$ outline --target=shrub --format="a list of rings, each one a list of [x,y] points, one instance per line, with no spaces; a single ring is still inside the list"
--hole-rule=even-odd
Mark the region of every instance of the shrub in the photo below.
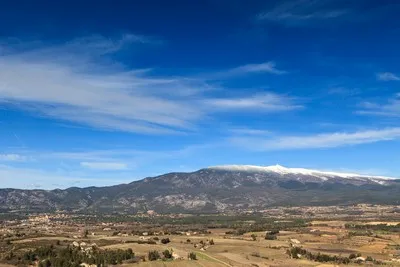
[[[165,250],[163,253],[164,258],[167,259],[171,259],[172,258],[172,254],[169,250]]]
[[[277,236],[273,234],[266,234],[265,239],[268,240],[276,240],[277,238]]]
[[[148,253],[148,257],[150,261],[155,261],[161,258],[158,251],[154,250],[155,251],[149,251]]]
[[[279,234],[279,230],[270,230],[272,231],[267,231],[266,234],[269,234],[274,235]]]
[[[251,237],[253,241],[256,241],[257,237],[255,234],[252,234]]]
[[[163,244],[167,244],[170,243],[170,239],[168,238],[163,238],[165,239],[161,239],[161,243]]]
[[[196,253],[192,252],[191,251],[188,255],[188,259],[191,260],[197,260],[197,258]]]

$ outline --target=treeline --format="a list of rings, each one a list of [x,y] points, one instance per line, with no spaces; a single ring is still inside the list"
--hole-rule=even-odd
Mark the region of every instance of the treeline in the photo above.
[[[289,221],[281,222],[277,223],[276,221],[260,222],[261,223],[247,224],[247,225],[242,223],[234,225],[230,228],[233,228],[235,230],[227,231],[226,234],[238,235],[242,235],[249,232],[259,232],[268,231],[274,235],[280,231],[285,230],[296,230],[296,229],[309,226],[309,223],[304,220],[292,220],[294,221]]]
[[[345,228],[347,229],[364,230],[382,231],[393,232],[400,232],[400,223],[396,225],[380,224],[376,224],[372,225],[368,224],[352,224],[348,223],[350,224],[345,224]]]
[[[136,260],[135,255],[131,249],[123,250],[120,249],[116,250],[102,250],[95,247],[88,249],[73,248],[69,246],[65,248],[56,248],[53,246],[45,246],[43,247],[39,247],[34,250],[31,250],[23,254],[22,258],[19,259],[18,264],[26,264],[24,266],[38,262],[38,267],[48,267],[52,266],[57,267],[77,267],[84,263],[105,267],[105,266],[121,264],[125,261],[130,260],[133,262]]]
[[[306,258],[313,261],[322,262],[334,262],[340,264],[349,264],[351,260],[347,257],[337,256],[333,256],[325,254],[321,254],[321,253],[314,254],[306,250],[299,247],[292,247],[291,249],[287,250],[287,254],[292,258],[297,259],[302,258]]]
[[[267,217],[263,217],[263,214],[259,213],[253,214],[231,215],[216,214],[212,215],[192,215],[181,217],[175,217],[166,215],[162,216],[162,215],[154,217],[116,214],[117,215],[103,215],[99,214],[92,218],[93,223],[106,222],[124,222],[132,224],[139,223],[142,225],[149,225],[156,227],[165,228],[165,226],[173,230],[175,225],[178,231],[184,231],[181,229],[196,231],[214,228],[232,228],[237,229],[249,224],[260,225],[276,225],[275,221],[280,219],[279,218]],[[281,222],[278,224],[296,224],[303,225],[306,220],[296,219],[291,222]],[[143,229],[142,230],[151,231],[151,229]],[[82,215],[84,220],[88,218]]]
[[[355,255],[357,254],[351,254],[347,257],[332,255],[317,253],[312,253],[302,248],[298,247],[291,247],[293,248],[287,250],[287,254],[292,258],[297,259],[301,258],[305,258],[309,260],[320,262],[333,262],[339,264],[348,264],[353,261],[355,262],[362,261],[357,258],[361,256],[361,254]],[[379,265],[383,263],[377,260],[376,260],[369,256],[365,259],[368,261],[373,262],[374,265]]]

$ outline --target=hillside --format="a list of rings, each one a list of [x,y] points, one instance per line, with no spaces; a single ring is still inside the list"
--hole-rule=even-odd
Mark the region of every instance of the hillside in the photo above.
[[[388,177],[318,171],[298,168],[287,168],[280,166],[271,166],[267,167],[236,165],[234,166],[220,166],[203,169],[189,173],[170,173],[125,184],[106,187],[70,188],[63,190],[58,189],[49,191],[41,190],[0,189],[0,209],[7,211],[13,210],[34,211],[51,211],[60,210],[98,212],[134,212],[152,209],[161,212],[187,212],[191,213],[233,211],[252,209],[261,209],[272,206],[301,205],[347,205],[359,203],[384,204],[400,204],[400,180]]]

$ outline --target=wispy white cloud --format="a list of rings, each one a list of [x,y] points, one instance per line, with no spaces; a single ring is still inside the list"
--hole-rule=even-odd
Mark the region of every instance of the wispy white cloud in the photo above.
[[[329,20],[337,18],[342,16],[349,12],[345,9],[338,9],[334,7],[330,8],[328,4],[330,4],[329,1],[305,0],[298,0],[296,1],[291,1],[279,2],[279,4],[273,8],[265,11],[261,13],[256,16],[257,20],[261,20],[272,21],[286,23],[296,25],[309,21],[322,20]]]
[[[258,129],[248,128],[233,128],[229,130],[232,134],[237,135],[244,135],[255,136],[259,136],[263,135],[263,136],[271,134],[271,131]]]
[[[201,74],[202,79],[209,80],[213,81],[211,80],[227,79],[241,77],[252,74],[269,74],[280,75],[288,73],[287,71],[283,70],[277,68],[275,62],[269,61],[267,62],[247,64],[235,67],[228,69],[205,74]]]
[[[19,155],[33,160],[22,163],[7,162],[8,166],[0,164],[0,177],[3,187],[22,188],[43,188],[47,189],[62,188],[73,186],[85,187],[86,186],[103,186],[129,182],[146,177],[150,175],[157,175],[171,171],[176,171],[176,169],[168,163],[176,163],[176,159],[180,162],[190,156],[199,154],[206,150],[219,146],[221,144],[201,144],[197,145],[191,145],[173,150],[148,150],[150,151],[121,148],[99,150],[91,149],[63,151],[58,152],[37,150],[26,150],[20,151]],[[157,164],[157,168],[153,167]]]
[[[241,99],[231,98],[223,98],[215,99],[204,94],[212,90],[214,86],[205,80],[182,77],[162,77],[153,75],[150,69],[128,69],[117,62],[108,62],[105,54],[114,53],[128,45],[148,42],[144,37],[126,35],[117,40],[110,40],[100,36],[93,36],[50,47],[39,45],[34,49],[12,50],[0,57],[0,103],[27,110],[33,114],[45,116],[102,129],[153,134],[180,133],[195,130],[197,122],[214,112],[234,109],[257,107],[267,110],[284,111],[294,109],[291,98],[270,93],[262,96],[248,96]],[[284,72],[274,68],[274,63],[268,63],[246,65],[227,71],[235,74],[265,72],[280,74]]]
[[[0,165],[0,176],[3,187],[29,189],[39,188],[44,189],[65,188],[73,186],[78,186],[83,187],[96,185],[115,185],[115,184],[131,182],[135,178],[126,176],[117,178],[105,177],[101,176],[101,178],[97,172],[96,176],[92,176],[82,173],[75,173],[71,171],[49,171],[36,168],[16,167],[5,165]]]
[[[36,50],[22,53],[14,53],[0,57],[0,100],[12,103],[22,103],[18,106],[44,115],[85,124],[96,127],[136,132],[166,132],[181,129],[187,129],[191,127],[191,121],[201,117],[202,111],[195,109],[189,105],[181,98],[163,97],[164,91],[191,90],[195,85],[188,85],[185,79],[169,79],[145,77],[142,72],[126,70],[118,66],[97,62],[93,65],[90,60],[82,62],[83,58],[78,58],[68,53],[72,50],[75,52],[77,44],[73,43],[71,48],[65,44],[61,47]],[[107,42],[104,44],[96,39],[96,43],[86,42],[80,49],[86,51],[90,57],[96,57],[90,52],[97,49],[106,52],[117,49],[121,44],[114,45]]]
[[[124,170],[128,169],[128,165],[126,163],[118,162],[82,162],[79,164],[83,167],[96,170]]]
[[[374,130],[369,130],[353,132],[343,132],[325,133],[301,136],[289,136],[257,138],[247,137],[234,137],[229,140],[232,144],[248,149],[261,151],[282,150],[305,149],[327,148],[340,147],[354,145],[365,144],[383,141],[394,140],[400,138],[400,127],[390,128]]]
[[[19,154],[0,154],[0,161],[12,161],[16,162],[23,161],[27,160],[27,157]]]
[[[360,108],[356,113],[364,115],[372,115],[383,116],[396,117],[400,117],[400,95],[396,94],[393,98],[389,99],[386,103],[382,103],[364,102],[360,104]]]
[[[272,93],[266,93],[249,97],[237,98],[231,98],[229,99],[225,98],[221,98],[209,99],[207,102],[208,105],[213,108],[222,110],[241,109],[246,109],[272,112],[293,110],[302,108],[303,106],[296,104],[295,100],[289,97],[284,96]]]
[[[268,61],[270,62],[266,62],[257,64],[248,64],[244,65],[231,69],[226,72],[232,75],[242,74],[255,73],[264,73],[279,74],[283,74],[287,73],[287,71],[281,70],[276,68],[276,64],[274,62]]]
[[[385,72],[381,73],[377,73],[376,76],[378,80],[383,81],[400,81],[400,77],[397,75],[393,73],[389,72]]]

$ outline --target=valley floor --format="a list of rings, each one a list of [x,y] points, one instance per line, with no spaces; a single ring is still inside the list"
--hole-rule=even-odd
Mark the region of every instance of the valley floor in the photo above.
[[[277,219],[266,217],[260,218],[256,215],[196,217],[194,222],[188,222],[188,217],[169,217],[169,222],[160,224],[165,218],[152,217],[139,219],[123,218],[110,222],[103,218],[95,221],[84,216],[68,220],[64,217],[58,222],[45,219],[41,221],[36,218],[29,220],[14,220],[2,224],[0,242],[0,267],[27,266],[22,260],[27,251],[51,245],[54,249],[73,247],[84,252],[92,246],[101,251],[132,250],[137,258],[138,263],[124,263],[118,266],[130,267],[187,266],[214,267],[235,266],[251,267],[274,266],[316,266],[320,267],[337,266],[400,266],[400,217],[396,212],[391,215],[366,217],[355,216],[349,217],[340,216],[323,219],[295,219],[290,217]],[[161,259],[151,262],[148,255],[150,251],[158,251],[161,256],[165,250],[170,251],[175,259]],[[198,260],[188,260],[188,253],[195,253]],[[347,264],[340,264],[340,259],[348,260]],[[201,219],[210,223],[198,223]],[[43,260],[37,258],[36,265]]]

